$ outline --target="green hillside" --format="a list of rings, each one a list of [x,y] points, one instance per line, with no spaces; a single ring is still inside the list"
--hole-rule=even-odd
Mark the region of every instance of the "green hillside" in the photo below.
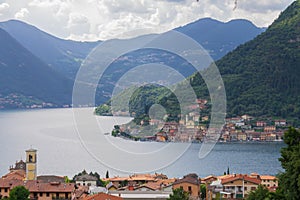
[[[251,41],[245,44],[240,46],[235,50],[228,54],[216,63],[221,73],[225,83],[228,105],[228,115],[234,115],[248,114],[256,116],[268,116],[295,117],[299,118],[300,114],[300,83],[299,79],[300,75],[300,0],[293,2],[266,31]]]
[[[252,40],[238,47],[216,62],[224,81],[227,98],[227,117],[247,114],[258,117],[276,117],[293,119],[299,121],[300,111],[300,15],[300,0],[291,4],[267,30]],[[203,80],[199,74],[195,74],[189,78],[191,84],[196,92],[198,98],[204,98],[209,99],[209,93]],[[134,97],[130,105],[138,105]],[[137,110],[143,110],[142,107]],[[160,96],[156,93],[155,96]]]

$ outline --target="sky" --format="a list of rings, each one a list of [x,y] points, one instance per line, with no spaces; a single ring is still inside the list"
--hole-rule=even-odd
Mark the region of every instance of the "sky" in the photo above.
[[[82,41],[86,41],[105,40],[115,38],[128,38],[149,33],[161,33],[197,20],[206,17],[210,17],[225,22],[235,19],[247,19],[253,22],[256,26],[263,27],[269,26],[287,6],[291,4],[294,0],[198,0],[200,1],[192,0],[0,0],[0,21],[6,21],[12,19],[20,20],[35,26],[42,30],[47,32],[60,38]]]

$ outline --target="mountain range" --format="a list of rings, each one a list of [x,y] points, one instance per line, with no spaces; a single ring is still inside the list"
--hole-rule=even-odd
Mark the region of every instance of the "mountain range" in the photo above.
[[[240,116],[246,114],[256,117],[267,117],[287,118],[294,125],[299,124],[300,108],[300,83],[299,79],[300,75],[300,0],[294,2],[284,11],[280,15],[267,29],[266,31],[260,34],[253,39],[239,46],[215,62],[219,70],[225,85],[227,100],[227,117],[231,117]],[[191,84],[196,93],[198,98],[210,99],[206,84],[198,72],[189,78]],[[152,105],[138,104],[132,97],[129,107],[137,109],[130,111],[135,113],[140,112],[144,112]],[[152,99],[151,95],[160,96],[156,88],[149,90],[149,86],[146,91],[140,91],[148,96],[143,99]],[[162,99],[156,99],[155,104],[160,103]],[[144,108],[137,107],[136,105],[144,106]],[[148,113],[141,113],[142,116]],[[174,104],[170,101],[169,105]],[[167,106],[166,110],[171,109]],[[203,111],[207,114],[209,111]],[[208,73],[210,68],[207,68]]]
[[[4,52],[0,57],[1,84],[0,91],[1,97],[5,99],[5,103],[0,104],[0,106],[7,108],[16,107],[24,107],[20,100],[30,105],[33,102],[48,102],[58,106],[62,106],[66,104],[71,104],[72,85],[76,76],[77,71],[86,57],[102,41],[90,42],[80,42],[68,40],[64,40],[51,35],[33,26],[17,20],[12,20],[4,22],[0,22],[1,35],[0,51]],[[258,28],[250,22],[246,20],[234,20],[226,23],[211,19],[204,18],[174,30],[184,33],[200,43],[206,48],[214,59],[218,59],[235,48],[240,44],[253,38],[265,30],[264,28]],[[97,103],[102,103],[110,98],[104,94],[111,92],[114,84],[113,80],[120,76],[117,72],[124,67],[124,63],[116,63],[108,72],[109,79],[103,81],[103,90],[98,90],[97,95],[98,99]],[[147,52],[139,52],[141,57],[147,56]],[[132,64],[139,64],[139,60],[132,59]],[[192,74],[187,70],[184,74],[186,77]],[[10,97],[16,95],[19,100]],[[123,40],[112,40],[117,43]],[[160,57],[161,61],[166,58]],[[177,59],[171,62],[176,63]],[[135,51],[132,55],[137,55]],[[23,65],[22,70],[19,66]]]

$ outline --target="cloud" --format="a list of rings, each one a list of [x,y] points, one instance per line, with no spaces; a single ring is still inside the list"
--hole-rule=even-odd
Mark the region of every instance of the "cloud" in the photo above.
[[[71,13],[69,16],[69,22],[67,22],[71,25],[70,26],[81,24],[87,23],[88,22],[88,18],[84,15],[79,13]]]
[[[73,37],[77,35],[82,35],[83,38],[87,38],[87,37],[89,34],[90,30],[90,26],[88,18],[84,15],[79,13],[70,13],[67,27],[70,31],[72,36],[70,37]]]
[[[27,8],[21,8],[21,10],[15,14],[15,18],[18,19],[23,19],[29,15],[29,12]]]
[[[10,7],[11,6],[7,3],[1,3],[0,6],[0,16],[3,15],[8,12],[8,11]]]
[[[13,0],[3,0],[4,3],[0,4],[0,20],[5,20],[13,18],[23,20],[30,24],[34,25],[43,30],[62,38],[91,40],[104,40],[117,37],[121,38],[132,37],[146,33],[160,33],[192,22],[205,17],[210,17],[222,21],[227,21],[238,18],[247,19],[251,20],[257,26],[265,27],[271,24],[281,11],[285,9],[294,0],[262,0],[258,1],[252,0],[238,0],[238,4],[235,10],[235,0],[202,0],[198,2],[195,0],[89,0],[85,1],[77,0],[31,0],[27,1]]]

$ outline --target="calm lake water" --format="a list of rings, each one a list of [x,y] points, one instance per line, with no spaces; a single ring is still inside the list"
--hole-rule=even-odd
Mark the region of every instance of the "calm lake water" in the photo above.
[[[203,177],[211,174],[220,175],[229,168],[232,173],[247,173],[256,172],[262,174],[268,174],[275,175],[282,170],[278,159],[280,156],[280,148],[285,145],[282,143],[232,143],[216,144],[213,150],[204,159],[199,159],[198,155],[201,144],[171,144],[151,142],[135,142],[104,135],[112,130],[114,124],[128,122],[128,118],[97,117],[93,115],[93,109],[76,109],[75,111],[68,109],[29,110],[7,111],[0,111],[0,144],[1,148],[0,157],[0,177],[8,172],[9,166],[14,164],[18,160],[25,159],[25,150],[32,147],[38,150],[38,175],[52,174],[57,175],[66,175],[70,177],[84,169],[88,171],[96,171],[103,177],[108,169],[110,175],[120,175],[145,172],[153,172],[164,173],[170,177],[181,177],[188,173],[194,172]],[[89,124],[90,119],[97,124]]]

